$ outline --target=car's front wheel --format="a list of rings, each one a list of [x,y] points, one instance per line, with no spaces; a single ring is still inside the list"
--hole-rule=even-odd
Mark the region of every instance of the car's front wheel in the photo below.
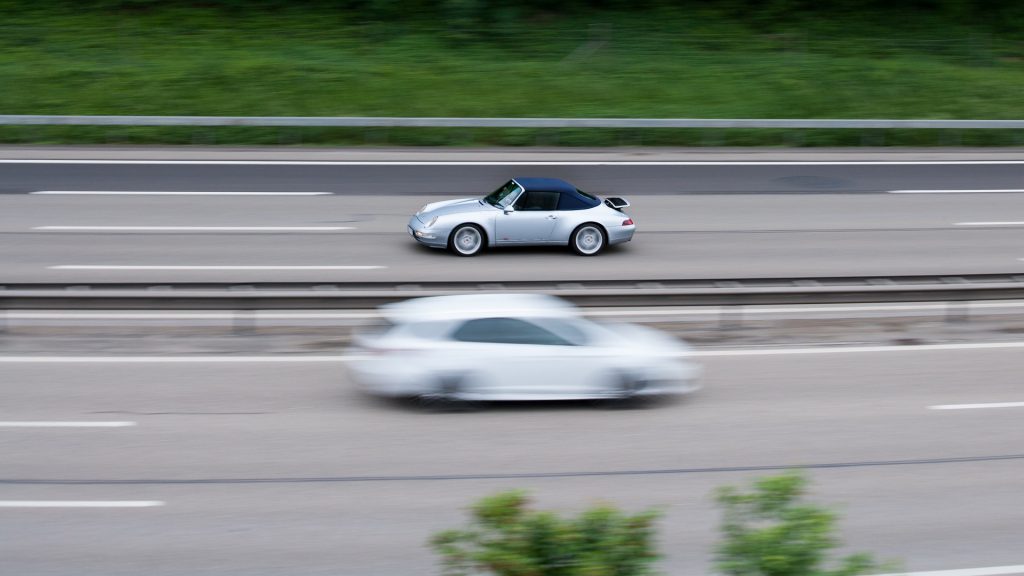
[[[574,252],[579,255],[586,256],[592,256],[598,254],[604,247],[606,243],[606,239],[603,229],[596,224],[590,223],[586,223],[581,225],[575,229],[571,237],[570,244]]]
[[[480,228],[472,224],[463,224],[456,227],[450,235],[448,246],[451,251],[457,255],[467,257],[476,255],[482,251],[484,244],[484,234]]]
[[[612,378],[609,382],[609,386],[605,394],[604,403],[606,407],[614,409],[629,409],[641,407],[643,403],[638,393],[643,387],[643,382],[634,377],[627,374],[622,374]]]

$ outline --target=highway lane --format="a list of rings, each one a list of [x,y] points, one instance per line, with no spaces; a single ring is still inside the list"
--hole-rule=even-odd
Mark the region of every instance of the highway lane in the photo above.
[[[21,194],[44,190],[213,191],[316,191],[342,195],[449,194],[479,194],[491,191],[510,177],[539,175],[567,179],[584,190],[600,194],[718,194],[751,193],[793,194],[808,193],[874,193],[905,189],[1017,189],[1024,188],[1024,165],[1018,164],[813,164],[744,164],[684,163],[675,165],[609,164],[546,164],[542,162],[505,165],[498,161],[451,165],[447,163],[404,165],[400,162],[380,164],[332,164],[328,163],[282,164],[126,164],[108,163],[86,164],[0,164],[0,193]]]
[[[303,196],[297,197],[0,195],[0,260],[3,264],[3,282],[71,282],[134,281],[142,282],[367,281],[409,282],[447,280],[497,281],[529,278],[538,280],[639,279],[718,277],[1002,273],[1024,271],[1024,194],[742,195],[634,195],[629,213],[639,225],[634,241],[591,260],[574,256],[564,249],[509,249],[466,260],[417,246],[404,230],[410,214],[426,203],[444,196]]]
[[[384,575],[426,573],[433,559],[422,543],[431,532],[461,524],[464,507],[475,498],[509,486],[529,488],[542,505],[571,511],[603,498],[633,508],[665,506],[663,569],[672,574],[707,574],[718,515],[709,498],[714,487],[759,475],[742,467],[859,462],[863,466],[813,470],[814,496],[841,509],[844,541],[851,547],[902,560],[908,571],[1019,564],[1024,510],[1014,505],[1024,473],[1024,460],[942,462],[949,458],[1021,454],[1020,408],[938,411],[929,406],[1020,400],[1021,355],[1015,350],[958,350],[792,356],[705,358],[707,390],[685,402],[637,411],[608,410],[588,405],[510,406],[463,414],[425,414],[369,400],[354,392],[339,363],[137,364],[0,364],[2,420],[131,420],[138,426],[106,429],[0,429],[0,500],[160,500],[163,507],[131,510],[0,510],[0,556],[11,573],[75,574],[321,574]],[[566,472],[567,477],[492,478],[496,474],[540,474]],[[937,458],[928,464],[881,466],[868,463]],[[68,484],[9,483],[16,478],[72,481]],[[422,475],[465,475],[461,480],[415,480]],[[576,472],[639,472],[633,475],[571,475]],[[642,472],[674,469],[691,472],[656,474]]]

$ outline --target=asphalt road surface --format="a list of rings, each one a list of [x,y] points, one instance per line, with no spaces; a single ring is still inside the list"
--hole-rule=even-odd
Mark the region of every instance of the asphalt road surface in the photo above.
[[[0,574],[77,576],[280,575],[398,576],[436,572],[426,540],[434,531],[460,526],[471,501],[504,488],[527,488],[541,506],[571,512],[603,499],[630,509],[661,507],[665,573],[688,576],[709,574],[718,520],[712,490],[794,465],[812,466],[813,498],[838,508],[846,549],[869,551],[913,571],[1023,564],[1024,510],[1019,504],[1024,468],[1020,348],[706,357],[706,390],[686,402],[631,412],[586,405],[504,406],[467,414],[428,414],[370,400],[355,392],[337,358],[220,362],[108,362],[0,361]],[[615,164],[594,163],[350,164],[277,163],[51,162],[0,162],[0,282],[360,281],[645,279],[711,277],[996,273],[1024,271],[1024,163],[925,162],[859,164],[786,162]],[[513,249],[466,260],[416,246],[404,230],[408,216],[428,200],[486,193],[511,175],[562,176],[586,190],[628,196],[639,229],[635,241],[588,260],[559,249]],[[185,195],[93,195],[79,192],[189,192]],[[932,406],[1016,403],[1003,406],[934,410]],[[55,422],[110,423],[109,427],[51,426]]]
[[[574,257],[566,247],[496,249],[469,260],[417,245],[405,230],[409,217],[427,201],[460,196],[408,196],[400,179],[385,180],[391,192],[374,195],[275,196],[218,196],[0,195],[0,282],[253,282],[257,281],[368,282],[547,280],[719,278],[996,273],[1024,273],[1024,193],[904,194],[777,194],[627,195],[633,206],[627,210],[639,227],[633,242],[612,248],[596,258]],[[987,167],[977,167],[981,187],[995,185],[985,179]],[[154,180],[152,187],[171,188],[173,184]]]
[[[507,488],[527,488],[540,506],[570,513],[603,499],[633,510],[656,506],[666,512],[661,527],[665,573],[690,576],[709,573],[719,517],[711,499],[714,488],[770,473],[757,467],[847,464],[810,470],[814,499],[837,509],[846,550],[867,550],[913,571],[1023,564],[1024,510],[1019,504],[1024,474],[1022,407],[936,410],[931,406],[1020,401],[1020,349],[717,357],[704,359],[707,389],[687,401],[643,410],[611,410],[586,404],[496,407],[473,413],[424,413],[367,399],[353,389],[340,362],[106,363],[0,362],[0,397],[4,398],[0,432],[0,574],[122,576],[314,574],[380,576],[436,573],[434,557],[424,544],[432,532],[463,525],[465,507],[479,497]],[[11,508],[2,503],[27,501],[110,502],[163,505],[137,508]],[[131,422],[134,426],[103,428],[13,428],[9,421]]]
[[[259,281],[384,282],[543,280],[725,278],[931,274],[1024,273],[1024,164],[752,163],[509,165],[489,163],[465,165],[227,164],[102,163],[0,163],[0,216],[2,282],[255,282]],[[427,201],[486,193],[514,174],[560,176],[591,192],[623,194],[634,203],[628,211],[639,224],[635,240],[595,258],[572,257],[566,249],[504,249],[467,259],[419,247],[406,232],[408,217]],[[92,192],[186,192],[190,195],[152,196],[81,195]],[[284,196],[237,195],[246,192]]]
[[[643,195],[778,193],[880,193],[900,189],[1011,189],[1024,187],[1024,168],[1019,164],[912,164],[894,165],[884,164],[756,165],[712,164],[646,165],[637,164],[593,165],[503,164],[486,162],[460,165],[286,164],[256,165],[214,164],[9,164],[0,166],[0,192],[17,194],[42,190],[221,191],[308,191],[348,195],[380,194],[449,195],[482,195],[496,188],[510,177],[539,175],[567,179],[584,190],[600,194]]]

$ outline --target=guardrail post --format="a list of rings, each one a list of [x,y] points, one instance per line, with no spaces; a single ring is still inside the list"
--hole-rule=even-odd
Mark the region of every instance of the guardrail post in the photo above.
[[[947,323],[964,323],[969,321],[970,311],[969,309],[970,303],[967,301],[958,302],[950,301],[946,303],[946,310],[945,319]]]
[[[8,313],[7,309],[2,309],[0,312],[0,334],[4,334],[8,332]]]
[[[719,329],[726,330],[742,328],[743,312],[743,306],[738,304],[733,306],[723,306],[719,308]]]
[[[255,329],[256,325],[256,311],[252,310],[236,310],[232,317],[232,331],[234,335],[243,335],[252,333]]]

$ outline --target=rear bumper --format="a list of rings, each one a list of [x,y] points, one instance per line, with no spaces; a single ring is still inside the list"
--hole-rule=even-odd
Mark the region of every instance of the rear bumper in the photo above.
[[[609,245],[617,244],[631,241],[635,231],[636,227],[634,224],[629,226],[619,226],[608,229],[608,234],[609,236],[608,241]]]
[[[359,389],[368,394],[385,397],[412,397],[427,392],[422,383],[425,375],[409,367],[411,365],[398,362],[390,362],[379,359],[366,358],[354,360],[347,365],[347,372],[349,376]]]

